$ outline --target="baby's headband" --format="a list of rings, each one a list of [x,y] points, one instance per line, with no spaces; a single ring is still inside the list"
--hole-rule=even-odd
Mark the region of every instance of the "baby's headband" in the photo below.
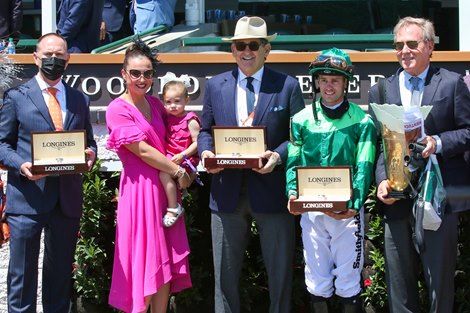
[[[165,85],[169,82],[174,81],[182,82],[185,86],[187,88],[191,87],[191,83],[190,79],[188,75],[184,74],[179,77],[177,77],[174,73],[170,72],[168,72],[162,77],[161,78],[161,85],[163,86]]]

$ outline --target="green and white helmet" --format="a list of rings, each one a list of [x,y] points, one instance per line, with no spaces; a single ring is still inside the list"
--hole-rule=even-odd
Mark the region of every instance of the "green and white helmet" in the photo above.
[[[321,51],[319,55],[312,61],[309,67],[309,72],[312,76],[323,75],[338,75],[338,74],[346,76],[349,80],[353,80],[353,67],[352,63],[348,54],[339,49],[334,47],[326,50]]]

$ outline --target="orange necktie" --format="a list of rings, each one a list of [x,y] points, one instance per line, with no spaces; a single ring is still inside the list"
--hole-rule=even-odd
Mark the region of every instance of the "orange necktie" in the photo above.
[[[53,123],[56,129],[56,131],[60,131],[63,130],[63,124],[62,113],[59,102],[58,101],[56,97],[56,92],[57,94],[58,89],[53,87],[50,87],[46,89],[49,95],[48,107],[50,115],[53,121]]]

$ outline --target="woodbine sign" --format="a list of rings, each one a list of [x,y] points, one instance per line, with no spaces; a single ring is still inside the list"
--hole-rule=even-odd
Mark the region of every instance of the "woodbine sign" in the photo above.
[[[72,55],[70,63],[64,75],[64,80],[72,87],[82,91],[90,97],[91,101],[92,111],[102,111],[93,118],[104,119],[105,107],[125,90],[120,71],[122,67],[123,55],[96,55],[84,54],[82,55]],[[162,62],[157,69],[157,75],[154,79],[154,84],[149,93],[157,96],[161,94],[160,78],[168,71],[174,72],[178,76],[182,74],[189,74],[192,85],[190,89],[191,102],[188,109],[199,113],[202,109],[202,103],[206,80],[222,72],[234,69],[236,65],[230,53],[192,53],[190,54],[162,54],[158,57]],[[355,80],[350,82],[348,90],[348,96],[349,100],[361,105],[368,105],[368,89],[377,82],[378,78],[388,76],[395,73],[399,67],[395,54],[392,50],[391,52],[355,52],[349,53],[354,64]],[[308,73],[308,66],[318,53],[270,53],[266,65],[276,70],[284,72],[298,79],[306,104],[310,104],[312,100],[313,83],[312,78]],[[434,52],[432,61],[434,65],[452,70],[464,75],[470,71],[470,52]],[[16,84],[26,81],[37,73],[37,68],[32,61],[32,55],[13,55],[14,61],[23,65],[24,69],[19,80],[14,83]]]
[[[90,97],[91,103],[91,119],[93,123],[95,138],[99,147],[99,156],[103,161],[102,170],[114,171],[121,169],[118,157],[113,153],[105,149],[107,134],[105,119],[105,111],[109,103],[124,91],[124,87],[120,72],[122,68],[123,54],[73,54],[68,67],[64,75],[64,80],[72,87],[82,91]],[[161,63],[157,69],[157,75],[154,79],[154,84],[149,93],[157,96],[161,93],[160,78],[169,70],[177,75],[186,74],[191,77],[192,85],[190,89],[191,102],[187,109],[201,114],[204,90],[207,79],[222,72],[235,69],[236,65],[231,53],[179,53],[177,54],[162,54],[158,57]],[[377,82],[378,78],[388,76],[396,72],[399,67],[394,51],[388,52],[353,52],[349,53],[355,68],[355,80],[350,83],[348,90],[348,98],[367,109],[368,95],[368,89]],[[274,69],[284,72],[298,79],[306,105],[312,103],[312,79],[308,74],[308,67],[310,63],[318,54],[313,52],[281,53],[273,51],[268,57],[266,65]],[[470,68],[470,52],[434,52],[432,60],[434,65],[446,68],[462,74],[467,74]],[[22,65],[24,69],[21,73],[21,78],[13,83],[19,84],[32,78],[38,71],[31,54],[15,54],[10,56],[14,62]]]

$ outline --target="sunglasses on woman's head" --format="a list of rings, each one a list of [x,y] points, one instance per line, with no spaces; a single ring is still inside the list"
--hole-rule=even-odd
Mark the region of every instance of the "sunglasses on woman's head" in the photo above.
[[[241,41],[237,41],[236,43],[235,41],[235,46],[236,50],[240,51],[244,51],[246,49],[247,45],[251,51],[258,51],[261,44],[255,41],[252,41],[248,43],[243,42]]]
[[[405,43],[408,48],[413,50],[418,48],[419,44],[422,41],[408,41],[404,42],[396,42],[393,44],[395,49],[398,51],[400,51],[404,49]]]
[[[141,71],[134,69],[130,69],[132,70],[128,70],[129,75],[134,79],[139,79],[142,75],[147,79],[152,79],[154,74],[154,72],[153,70],[149,70]]]

